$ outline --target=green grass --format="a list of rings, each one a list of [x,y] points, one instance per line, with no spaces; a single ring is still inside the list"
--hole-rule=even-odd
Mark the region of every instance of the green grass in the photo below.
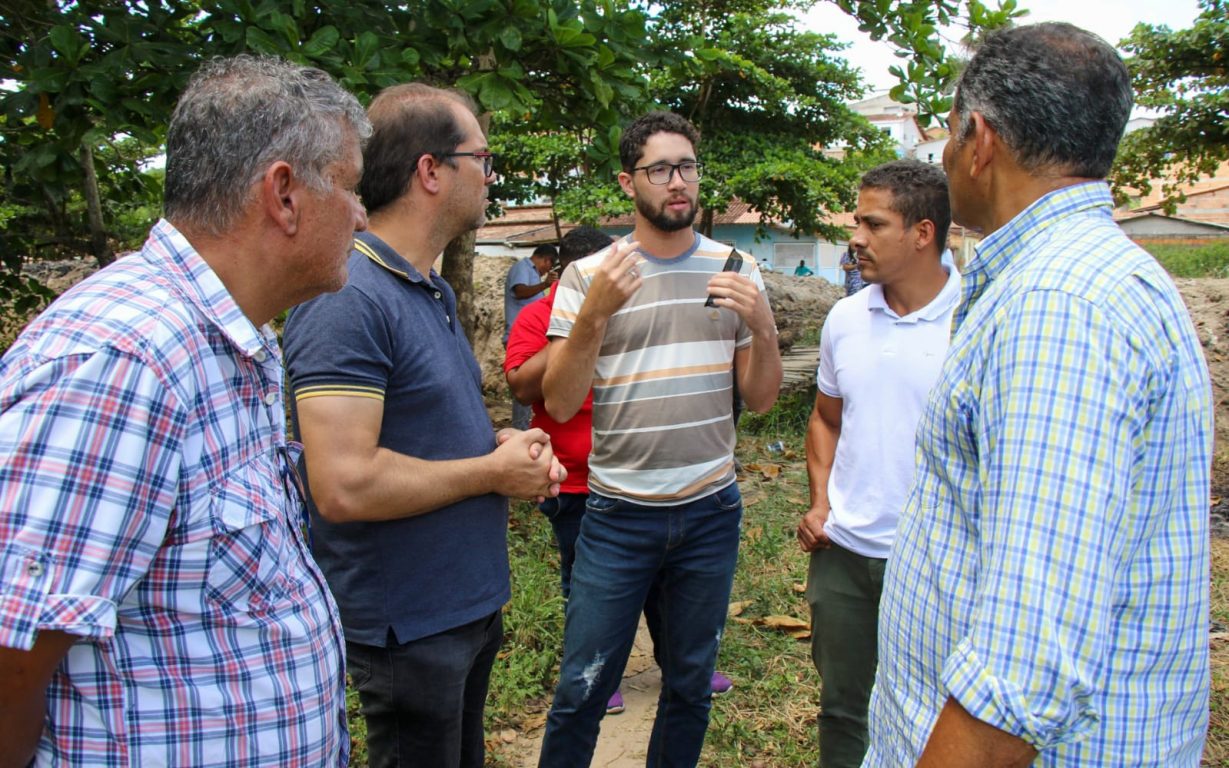
[[[1143,247],[1151,253],[1172,276],[1186,278],[1211,277],[1225,278],[1229,276],[1229,238],[1200,245],[1170,244],[1143,244]]]

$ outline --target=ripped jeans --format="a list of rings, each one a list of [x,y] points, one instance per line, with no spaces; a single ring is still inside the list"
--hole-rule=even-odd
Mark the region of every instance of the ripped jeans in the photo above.
[[[549,715],[539,764],[540,768],[579,768],[590,764],[607,700],[619,686],[643,609],[653,641],[655,658],[662,672],[662,688],[646,761],[649,768],[685,768],[697,765],[709,717],[711,677],[726,616],[738,550],[742,504],[736,482],[718,492],[689,503],[667,507],[641,506],[591,492],[578,539],[567,611],[560,679]]]

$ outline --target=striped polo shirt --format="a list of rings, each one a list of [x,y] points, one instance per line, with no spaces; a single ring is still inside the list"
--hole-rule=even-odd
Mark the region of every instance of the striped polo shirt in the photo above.
[[[589,462],[591,491],[645,505],[676,505],[712,494],[734,481],[733,366],[734,350],[751,344],[751,332],[742,319],[731,309],[705,307],[708,280],[725,266],[732,249],[697,233],[692,248],[673,259],[660,259],[642,251],[637,253],[643,285],[609,321],[597,361],[593,383],[593,451]],[[548,335],[568,338],[594,276],[609,249],[574,262],[564,273],[558,285]],[[754,259],[746,258],[739,270],[763,291],[763,282]]]

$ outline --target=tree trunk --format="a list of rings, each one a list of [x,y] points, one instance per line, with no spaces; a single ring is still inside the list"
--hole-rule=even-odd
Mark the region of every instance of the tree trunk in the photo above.
[[[700,233],[706,237],[712,238],[712,234],[714,225],[714,212],[712,208],[704,207],[701,213],[701,221],[699,229]]]
[[[114,253],[108,244],[103,222],[98,182],[93,161],[92,149],[87,145],[82,145],[80,153],[80,159],[84,173],[84,196],[86,202],[90,234],[91,250],[100,268],[106,267],[116,259]]]
[[[449,242],[444,252],[441,275],[453,289],[457,298],[457,317],[465,334],[472,346],[474,339],[473,275],[472,273],[476,235],[476,231],[471,231]]]
[[[449,242],[444,252],[440,275],[452,286],[457,298],[457,315],[466,336],[472,346],[474,342],[474,329],[475,315],[472,297],[473,291],[473,279],[472,270],[475,253],[476,231],[471,231]],[[490,113],[484,113],[478,116],[478,121],[484,136],[488,135],[491,117]]]

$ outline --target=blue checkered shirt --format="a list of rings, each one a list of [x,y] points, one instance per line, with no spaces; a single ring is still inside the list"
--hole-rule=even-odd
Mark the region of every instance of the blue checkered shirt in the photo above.
[[[289,477],[279,350],[272,332],[249,322],[211,269],[168,222],[158,223],[141,253],[128,256],[71,289],[28,328],[0,362],[0,646],[29,650],[40,630],[58,630],[81,637],[54,674],[47,693],[46,725],[35,756],[37,765],[344,766],[348,756],[340,623],[322,576],[310,558],[299,524],[301,504]]]
[[[1111,199],[1104,183],[1085,183],[1049,193],[985,239],[967,273],[949,355],[918,428],[917,475],[889,561],[881,607],[878,670],[871,708],[871,748],[864,766],[914,766],[949,695],[978,719],[1023,739],[1039,750],[1038,766],[1198,766],[1208,720],[1209,491],[1212,426],[1209,376],[1188,314],[1173,284],[1156,262],[1122,234],[1111,219]]]

